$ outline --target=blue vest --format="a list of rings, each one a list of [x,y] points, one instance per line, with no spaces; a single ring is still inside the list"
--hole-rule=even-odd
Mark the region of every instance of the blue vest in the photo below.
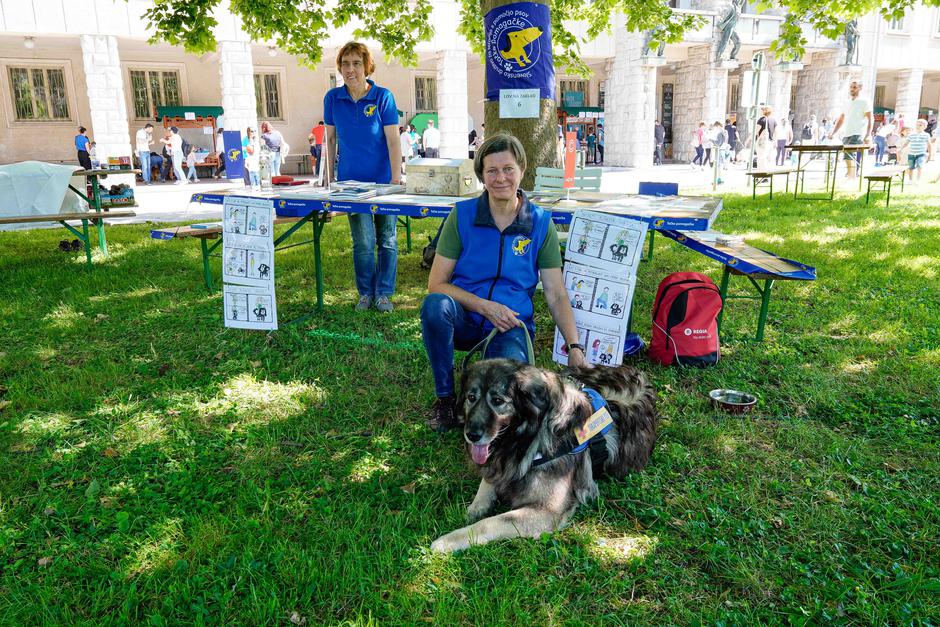
[[[481,195],[476,204],[466,203],[456,205],[457,229],[463,247],[451,277],[451,283],[479,297],[501,303],[513,310],[534,335],[535,329],[532,298],[539,279],[537,258],[551,223],[551,214],[530,203],[524,193],[520,191],[522,203],[515,221],[500,233],[491,215],[486,191]],[[480,314],[468,312],[472,319],[488,332],[493,325]]]

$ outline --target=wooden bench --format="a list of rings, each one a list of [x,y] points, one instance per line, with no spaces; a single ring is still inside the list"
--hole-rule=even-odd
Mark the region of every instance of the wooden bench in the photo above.
[[[747,244],[742,238],[728,235],[715,231],[678,231],[664,230],[664,235],[693,250],[724,264],[723,273],[719,290],[724,304],[731,298],[760,300],[761,304],[757,324],[756,341],[762,341],[774,282],[778,280],[816,280],[816,268],[804,264],[783,258]],[[728,295],[730,275],[747,277],[758,295]],[[719,333],[725,308],[724,307],[718,318]],[[759,282],[763,280],[763,287]]]
[[[83,244],[85,249],[87,264],[92,266],[91,243],[88,225],[89,221],[97,226],[99,247],[105,257],[108,255],[106,239],[104,229],[104,218],[135,217],[136,212],[128,210],[116,210],[118,211],[65,213],[59,214],[50,214],[23,216],[0,217],[0,225],[9,224],[20,224],[50,222],[58,222],[76,236]],[[66,221],[80,221],[82,225],[82,231],[71,225]]]
[[[210,292],[214,291],[211,271],[209,265],[209,259],[212,253],[222,244],[223,226],[221,222],[205,224],[199,224],[151,230],[151,238],[163,240],[195,238],[200,240],[205,285]],[[282,246],[280,245],[309,220],[310,217],[281,217],[275,216],[274,224],[292,224],[291,228],[274,240],[275,250],[281,250],[309,243],[317,243],[318,239],[304,241]],[[340,214],[330,211],[323,222],[329,221],[333,217]],[[322,228],[322,222],[313,220],[314,228]],[[208,240],[217,240],[210,245]],[[317,271],[322,272],[318,264]]]
[[[872,185],[873,182],[882,184],[882,191],[886,192],[886,208],[889,208],[892,183],[894,180],[899,179],[901,186],[901,191],[904,192],[904,185],[906,168],[902,166],[894,166],[890,167],[883,167],[877,168],[875,172],[871,174],[867,174],[863,177],[867,182],[866,205],[869,203]]]
[[[756,191],[758,186],[765,184],[769,186],[769,199],[772,200],[773,196],[773,181],[775,176],[782,175],[786,175],[785,188],[785,193],[788,193],[789,181],[789,174],[798,172],[796,167],[783,167],[777,168],[761,170],[755,170],[747,172],[747,176],[751,177],[752,183],[752,199],[756,199]]]

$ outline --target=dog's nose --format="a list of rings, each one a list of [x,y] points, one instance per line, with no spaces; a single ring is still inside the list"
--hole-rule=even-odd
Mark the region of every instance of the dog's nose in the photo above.
[[[483,436],[483,434],[479,432],[468,432],[466,435],[469,440],[474,443],[478,442]]]

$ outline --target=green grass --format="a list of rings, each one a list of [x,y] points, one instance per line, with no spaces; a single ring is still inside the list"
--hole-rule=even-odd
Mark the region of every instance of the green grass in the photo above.
[[[350,236],[344,219],[327,226],[325,238],[326,313],[271,335],[223,329],[221,297],[203,288],[196,241],[150,241],[147,226],[109,228],[112,257],[86,269],[81,256],[55,251],[62,229],[0,234],[3,297],[0,310],[0,622],[7,624],[287,624],[294,611],[311,624],[753,624],[757,623],[936,624],[940,609],[938,437],[940,433],[940,212],[936,196],[896,196],[891,209],[853,199],[811,203],[728,196],[716,228],[819,269],[817,282],[778,282],[763,344],[753,343],[756,302],[729,302],[721,363],[711,370],[667,370],[639,360],[658,387],[663,423],[649,469],[620,482],[602,481],[600,502],[581,509],[568,529],[542,539],[498,543],[446,558],[427,554],[429,541],[459,526],[477,483],[456,435],[432,435],[422,424],[433,393],[421,344],[418,311],[426,280],[417,253],[401,256],[395,313],[354,315]],[[654,263],[640,267],[634,325],[648,340],[651,300],[659,280],[671,271],[698,270],[720,277],[719,264],[659,239]],[[314,296],[310,248],[296,247],[277,257],[281,323],[310,311]],[[704,394],[715,387],[745,388],[761,396],[756,412],[744,418],[715,413]],[[548,312],[540,300],[539,360],[547,366],[551,339]],[[418,241],[437,224],[418,225]]]

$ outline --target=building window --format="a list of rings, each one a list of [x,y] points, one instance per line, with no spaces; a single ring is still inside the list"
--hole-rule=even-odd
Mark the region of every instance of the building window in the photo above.
[[[64,67],[8,67],[15,117],[19,121],[42,120],[68,120],[70,116],[64,71]]]
[[[899,18],[893,18],[889,21],[888,30],[896,32],[905,32],[905,19],[903,15]]]
[[[328,85],[329,83],[329,89],[334,89],[337,85],[337,83],[336,74],[331,72],[329,75]]]
[[[886,85],[876,85],[874,92],[874,98],[873,107],[884,107],[886,89]]]
[[[255,73],[254,77],[256,100],[256,113],[259,118],[278,120],[282,120],[282,110],[280,92],[280,75],[276,73]]]
[[[130,71],[130,78],[135,119],[156,119],[158,106],[179,106],[181,102],[180,78],[178,70],[131,70]]]
[[[431,112],[436,111],[436,79],[431,77],[427,77],[415,76],[415,107],[417,112]]]
[[[602,109],[606,108],[605,107],[606,95],[606,81],[602,81],[599,83],[598,102],[598,107]]]
[[[740,107],[740,83],[736,81],[730,82],[727,108],[729,112],[736,112]]]
[[[586,98],[588,85],[586,80],[560,80],[560,90],[563,107],[569,107],[574,108],[587,106]]]

